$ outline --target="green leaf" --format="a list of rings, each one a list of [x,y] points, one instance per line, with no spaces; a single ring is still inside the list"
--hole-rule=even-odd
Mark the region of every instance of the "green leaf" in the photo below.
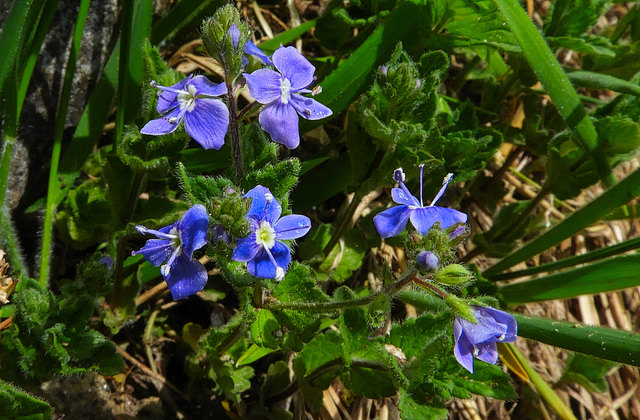
[[[252,345],[245,353],[240,356],[236,362],[236,366],[241,366],[253,363],[253,362],[258,360],[267,355],[272,353],[276,351],[276,350],[269,348],[259,346],[255,344]]]
[[[285,389],[290,384],[290,371],[287,363],[281,360],[279,360],[269,366],[267,373],[260,391],[261,402],[264,404],[264,400],[269,397],[275,395]]]
[[[504,372],[500,366],[492,365],[486,363],[476,362],[474,365],[474,373],[467,378],[460,376],[454,376],[451,381],[458,387],[463,388],[475,394],[498,399],[507,400],[515,400],[518,396],[512,384],[509,375]]]
[[[343,369],[342,354],[342,339],[334,330],[329,330],[324,333],[318,335],[312,340],[306,344],[293,361],[293,367],[300,389],[303,393],[307,401],[314,411],[320,410],[322,403],[322,391],[327,388],[340,371]]]
[[[640,194],[640,170],[636,170],[626,178],[607,190],[603,194],[538,237],[506,257],[485,271],[483,275],[489,279],[504,270],[539,253],[576,233],[602,218],[614,209],[626,203]]]
[[[247,174],[242,182],[244,189],[249,190],[257,185],[261,185],[269,189],[276,198],[281,204],[283,208],[287,208],[289,192],[298,181],[301,167],[299,159],[294,158],[284,160],[275,164],[266,164],[262,169]]]
[[[34,397],[12,384],[0,380],[0,405],[2,408],[2,416],[5,418],[29,420],[47,420],[51,418],[53,414],[53,408],[47,403]]]
[[[280,326],[278,321],[271,311],[264,309],[257,311],[256,318],[251,327],[251,333],[254,343],[259,346],[273,349],[277,348],[277,345],[274,333],[280,330]]]
[[[422,404],[415,400],[411,394],[407,391],[401,389],[398,406],[402,419],[407,420],[434,420],[447,418],[448,414],[448,409],[441,404]]]
[[[564,35],[579,36],[585,33],[591,26],[595,24],[599,16],[604,13],[610,5],[610,0],[558,0],[553,3],[550,13],[551,18],[545,28],[545,35],[550,36],[557,36]]]
[[[618,365],[612,362],[598,358],[577,353],[571,355],[566,365],[559,383],[576,383],[584,387],[591,392],[603,393],[608,391],[609,387],[606,377],[611,369]]]
[[[517,314],[513,314],[518,324],[518,335],[527,338],[566,349],[594,356],[611,361],[633,365],[640,366],[640,334],[606,328],[540,318],[530,317]]]
[[[526,281],[499,287],[497,292],[502,294],[503,299],[510,304],[533,302],[556,299],[561,299],[589,294],[593,294],[621,289],[640,285],[640,279],[637,274],[640,269],[640,255],[630,255],[628,256],[616,257],[582,267],[565,271]]]
[[[509,30],[494,3],[489,0],[456,0],[450,3],[451,16],[445,26],[447,31],[447,36],[456,39],[456,46],[475,45],[491,45],[512,52],[518,51],[518,45],[514,36]]]

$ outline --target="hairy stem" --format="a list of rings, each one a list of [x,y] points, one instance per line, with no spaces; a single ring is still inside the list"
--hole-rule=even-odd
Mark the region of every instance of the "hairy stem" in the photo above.
[[[345,301],[323,302],[295,302],[285,303],[273,301],[264,304],[263,308],[271,310],[299,310],[318,313],[327,312],[366,305],[374,301],[378,296],[383,295],[390,296],[395,294],[405,286],[416,278],[414,273],[411,272],[379,292],[371,294],[362,298]]]
[[[243,160],[240,142],[240,133],[239,133],[237,101],[232,81],[227,77],[225,82],[227,87],[228,95],[228,105],[230,117],[230,132],[235,172],[236,183],[239,185],[244,175],[243,170]]]

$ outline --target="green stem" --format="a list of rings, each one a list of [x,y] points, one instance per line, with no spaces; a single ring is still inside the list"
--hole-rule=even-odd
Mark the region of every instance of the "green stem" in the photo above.
[[[390,296],[394,295],[398,292],[405,286],[416,278],[414,273],[412,272],[403,277],[380,292],[373,293],[365,297],[346,301],[320,302],[293,302],[285,303],[272,301],[264,304],[262,308],[270,310],[296,310],[319,313],[331,312],[337,310],[366,305],[372,302],[378,297],[382,295]]]
[[[216,351],[219,356],[222,356],[242,335],[244,331],[245,322],[243,321],[230,332],[230,333],[222,342],[217,348]]]
[[[228,94],[227,96],[230,119],[229,126],[230,124],[229,131],[231,139],[236,182],[239,186],[244,175],[242,151],[240,143],[240,136],[238,122],[237,97],[233,85],[233,81],[229,80],[229,77],[225,77]]]
[[[143,339],[145,347],[145,351],[149,362],[149,365],[152,371],[157,374],[157,368],[153,356],[153,352],[151,347],[151,343],[153,339],[153,333],[155,321],[160,310],[154,310],[149,317],[147,324],[145,328]]]
[[[557,394],[540,376],[530,365],[528,361],[513,343],[508,343],[507,345],[510,349],[517,360],[528,375],[532,383],[540,395],[562,420],[576,420],[576,418],[568,407],[564,403]]]
[[[113,144],[113,152],[116,153],[118,149],[124,129],[125,116],[127,111],[125,98],[127,94],[126,89],[127,83],[127,79],[131,77],[129,74],[129,61],[131,46],[131,36],[134,12],[136,1],[132,0],[128,0],[123,3],[120,15],[120,23],[121,27],[120,32],[119,69],[118,72],[118,99],[119,105],[116,110],[116,115],[115,136]]]
[[[64,128],[75,70],[77,57],[88,12],[90,0],[82,0],[80,4],[77,17],[70,51],[67,63],[61,95],[57,113],[55,127],[51,161],[45,210],[45,215],[42,238],[42,245],[40,259],[40,270],[39,281],[41,286],[46,287],[49,275],[53,220],[54,215],[56,208],[56,196],[58,192],[58,169]]]
[[[326,259],[327,258],[349,227],[354,214],[360,202],[363,195],[358,189],[354,194],[354,195],[339,225],[322,252]]]

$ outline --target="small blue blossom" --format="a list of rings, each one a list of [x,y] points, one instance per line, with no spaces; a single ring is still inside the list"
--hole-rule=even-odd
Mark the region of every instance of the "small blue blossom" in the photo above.
[[[448,184],[454,174],[448,174],[443,181],[443,186],[428,206],[423,205],[422,192],[423,169],[424,165],[420,165],[420,200],[411,194],[404,184],[405,176],[401,168],[397,169],[394,173],[394,179],[400,184],[400,188],[392,188],[392,195],[393,201],[399,204],[376,215],[373,220],[379,234],[384,238],[395,236],[402,232],[410,219],[412,224],[421,235],[425,235],[436,222],[440,222],[440,229],[446,229],[460,223],[466,223],[467,215],[457,210],[435,206],[436,203],[444,193]]]
[[[258,102],[265,105],[259,116],[259,122],[262,128],[269,133],[273,141],[284,145],[290,149],[298,147],[300,139],[298,125],[299,115],[308,120],[318,120],[332,115],[331,109],[310,98],[300,95],[307,93],[313,93],[314,91],[307,89],[315,80],[314,74],[315,70],[314,66],[307,60],[293,47],[281,47],[274,52],[272,59],[277,71],[269,69],[260,69],[250,74],[244,74],[251,96]]]
[[[473,358],[492,364],[496,364],[498,359],[497,343],[513,343],[516,339],[518,326],[513,316],[505,312],[490,307],[478,306],[471,306],[471,310],[479,323],[475,324],[457,316],[454,322],[453,331],[455,343],[454,348],[454,354],[458,362],[471,373],[473,373]]]
[[[221,100],[214,98],[227,93],[226,85],[212,83],[204,76],[190,76],[180,82],[170,87],[159,86],[152,80],[151,85],[159,90],[158,95],[157,110],[163,117],[149,121],[141,130],[141,134],[154,135],[162,135],[174,132],[184,119],[186,133],[206,149],[220,149],[223,145],[229,122],[229,112],[227,107]]]
[[[202,290],[207,282],[207,272],[204,266],[192,257],[193,252],[207,244],[207,230],[209,218],[204,206],[197,204],[187,210],[180,220],[173,224],[157,230],[152,230],[140,225],[136,226],[136,230],[142,234],[153,234],[157,239],[150,239],[140,250],[132,252],[132,256],[140,253],[155,267],[161,266],[161,273],[170,290],[174,300],[183,299]]]
[[[252,42],[248,41],[244,47],[243,52],[248,55],[255,57],[265,65],[273,65],[273,63],[269,57],[258,47]],[[239,41],[240,33],[238,27],[234,24],[232,24],[228,32],[231,37],[232,43],[236,51],[239,45]],[[248,60],[243,56],[243,66],[248,66]]]
[[[300,215],[288,215],[280,218],[282,207],[266,187],[258,185],[245,194],[245,197],[252,199],[251,207],[245,217],[250,222],[251,234],[245,238],[240,239],[232,254],[232,260],[240,262],[246,262],[248,271],[253,277],[282,280],[291,259],[291,253],[289,247],[280,240],[296,239],[306,234],[311,229],[311,222],[308,217]]]

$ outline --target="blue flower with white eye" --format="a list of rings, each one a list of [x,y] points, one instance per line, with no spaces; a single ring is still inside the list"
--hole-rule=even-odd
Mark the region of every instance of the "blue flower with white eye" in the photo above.
[[[259,114],[259,122],[263,130],[269,133],[273,141],[282,144],[291,150],[299,145],[300,139],[298,125],[300,116],[308,120],[318,120],[332,115],[332,110],[313,99],[300,95],[315,92],[307,88],[315,81],[314,73],[316,68],[293,47],[279,47],[272,56],[273,64],[277,71],[269,69],[259,69],[250,74],[244,73],[250,94],[257,102],[266,105]]]
[[[251,207],[245,217],[249,222],[252,231],[250,235],[239,240],[238,244],[233,251],[232,260],[240,262],[246,262],[248,271],[253,277],[282,280],[291,259],[291,253],[289,247],[280,240],[296,239],[306,234],[311,229],[311,222],[308,217],[300,215],[288,215],[280,218],[282,207],[266,187],[258,185],[245,194],[245,197],[252,199]]]
[[[444,193],[453,175],[449,174],[445,177],[442,187],[428,206],[424,205],[422,197],[423,169],[424,165],[420,165],[420,200],[411,194],[404,184],[405,176],[402,167],[394,171],[394,179],[400,184],[400,188],[392,188],[392,200],[400,205],[386,210],[376,215],[373,219],[374,224],[379,234],[384,238],[395,236],[404,230],[409,220],[421,235],[425,235],[436,222],[440,223],[441,229],[446,229],[457,224],[467,222],[467,215],[457,210],[434,206]]]
[[[150,121],[139,131],[143,134],[152,135],[162,135],[174,132],[183,120],[187,134],[200,144],[204,149],[220,149],[223,145],[229,122],[229,112],[227,106],[217,97],[227,93],[226,85],[212,83],[204,76],[190,76],[180,82],[170,87],[161,86],[152,81],[151,85],[159,90],[158,94],[157,111],[163,116]]]
[[[148,229],[140,225],[136,226],[136,230],[142,234],[153,234],[157,239],[150,239],[140,250],[132,252],[132,256],[141,253],[154,267],[161,266],[161,273],[170,290],[174,300],[183,299],[202,290],[206,284],[208,276],[205,267],[192,257],[193,252],[204,246],[207,241],[207,230],[209,218],[204,206],[197,204],[187,210],[180,220],[173,224],[157,230]]]
[[[498,359],[497,343],[511,343],[516,341],[517,335],[517,324],[513,316],[505,312],[490,307],[478,306],[469,307],[479,323],[475,324],[457,316],[454,322],[453,331],[455,344],[454,349],[454,354],[458,362],[470,372],[473,373],[473,358],[492,364],[496,364]]]

